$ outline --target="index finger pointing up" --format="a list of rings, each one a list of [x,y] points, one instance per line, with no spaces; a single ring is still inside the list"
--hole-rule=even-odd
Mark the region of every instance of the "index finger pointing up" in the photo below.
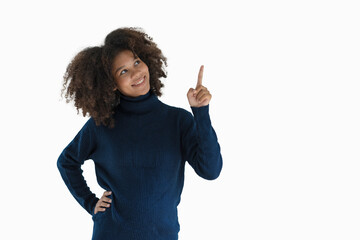
[[[201,65],[198,76],[197,86],[195,87],[198,87],[202,85],[203,72],[204,66],[205,65]]]

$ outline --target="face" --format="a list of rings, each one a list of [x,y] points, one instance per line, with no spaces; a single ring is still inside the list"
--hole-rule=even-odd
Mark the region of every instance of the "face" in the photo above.
[[[131,97],[135,97],[146,94],[150,90],[149,71],[147,65],[139,58],[133,55],[133,53],[129,50],[122,50],[115,58],[113,64],[112,73],[115,80],[116,86],[115,90],[119,90],[123,95]]]

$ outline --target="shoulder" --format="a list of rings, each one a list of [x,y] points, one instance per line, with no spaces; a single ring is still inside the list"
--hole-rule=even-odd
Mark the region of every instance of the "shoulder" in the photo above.
[[[87,130],[91,130],[95,128],[96,124],[95,125],[95,121],[93,117],[90,117],[85,123],[83,126],[83,128]]]
[[[191,112],[183,108],[175,106],[170,105],[163,103],[163,107],[168,111],[170,115],[174,116],[179,119],[182,120],[184,120],[192,118],[193,116]]]
[[[95,121],[93,117],[90,117],[90,118],[85,121],[87,122],[85,122],[80,130],[80,132],[84,133],[85,134],[95,134],[97,130],[96,131],[97,125],[96,127]]]
[[[180,107],[175,106],[171,106],[167,105],[168,108],[171,116],[176,119],[177,127],[179,128],[181,132],[185,132],[194,127],[195,122],[194,121],[194,117],[192,113],[190,111]]]

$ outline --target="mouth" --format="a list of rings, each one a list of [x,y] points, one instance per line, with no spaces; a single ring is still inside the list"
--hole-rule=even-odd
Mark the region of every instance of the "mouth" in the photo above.
[[[143,85],[145,82],[145,76],[142,77],[142,78],[137,81],[133,84],[131,86],[135,87]]]

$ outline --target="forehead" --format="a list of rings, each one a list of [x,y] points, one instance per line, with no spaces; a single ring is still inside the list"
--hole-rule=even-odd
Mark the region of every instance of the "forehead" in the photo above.
[[[135,57],[131,50],[123,50],[117,54],[114,59],[114,63],[115,67],[117,66],[121,66],[125,64],[129,61],[132,61]]]

